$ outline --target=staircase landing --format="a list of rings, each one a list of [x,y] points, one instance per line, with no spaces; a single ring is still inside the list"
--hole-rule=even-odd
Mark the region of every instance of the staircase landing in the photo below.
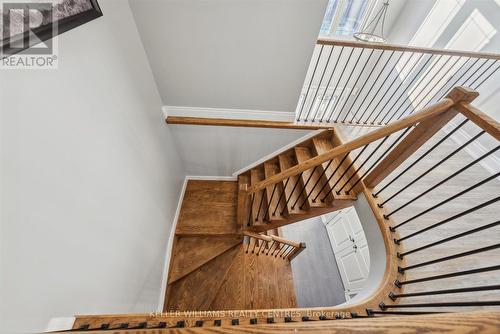
[[[164,310],[169,311],[179,310],[184,311],[258,309],[289,308],[297,307],[290,261],[277,257],[252,254],[252,249],[247,253],[247,245],[242,243],[242,237],[236,222],[237,181],[188,181],[179,216],[174,243],[168,281]]]

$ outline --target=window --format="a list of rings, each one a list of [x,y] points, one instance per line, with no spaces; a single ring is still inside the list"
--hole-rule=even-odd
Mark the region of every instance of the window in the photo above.
[[[377,1],[375,0],[330,0],[328,4],[325,16],[320,31],[320,36],[324,37],[345,36],[352,36],[362,25],[366,17],[371,11]]]

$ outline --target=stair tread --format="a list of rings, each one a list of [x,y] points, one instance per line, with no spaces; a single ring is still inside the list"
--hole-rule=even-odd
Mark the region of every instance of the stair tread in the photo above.
[[[230,267],[210,306],[210,309],[215,310],[240,309],[245,309],[245,299],[241,297],[244,295],[244,273],[243,260],[244,252],[240,249],[233,259]]]
[[[179,215],[176,231],[176,235],[188,235],[192,234],[201,235],[237,235],[241,229],[237,224],[236,210],[237,206],[238,185],[236,181],[191,180],[189,180],[187,184]]]
[[[250,253],[246,253],[243,245],[241,251],[235,257],[232,262],[231,266],[209,309],[218,310],[251,309],[292,308],[297,307],[290,262],[281,258],[275,258],[274,256],[261,254],[258,256]]]
[[[180,237],[176,242],[175,253],[173,256],[169,277],[168,284],[170,284],[185,276],[219,255],[241,242],[241,238],[209,237]]]
[[[210,310],[210,305],[221,285],[227,272],[230,268],[233,259],[241,249],[241,245],[237,245],[224,252],[179,280],[170,285],[169,293],[165,309],[168,310],[182,310],[203,311]]]

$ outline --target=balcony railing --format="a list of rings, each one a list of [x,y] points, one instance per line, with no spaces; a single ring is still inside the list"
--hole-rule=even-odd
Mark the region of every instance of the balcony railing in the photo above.
[[[296,112],[297,122],[314,124],[323,123],[350,123],[366,125],[383,125],[402,118],[426,107],[444,98],[454,86],[465,86],[477,90],[490,80],[500,67],[500,56],[496,54],[431,49],[384,44],[375,44],[327,39],[319,39],[317,43],[298,103]]]

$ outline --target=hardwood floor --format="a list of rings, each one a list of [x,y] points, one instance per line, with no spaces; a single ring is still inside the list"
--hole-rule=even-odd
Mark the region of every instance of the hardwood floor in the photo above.
[[[283,308],[296,307],[296,300],[290,263],[283,258],[247,253],[236,222],[237,181],[190,181],[187,185],[178,221],[168,282],[164,311],[191,311]]]

